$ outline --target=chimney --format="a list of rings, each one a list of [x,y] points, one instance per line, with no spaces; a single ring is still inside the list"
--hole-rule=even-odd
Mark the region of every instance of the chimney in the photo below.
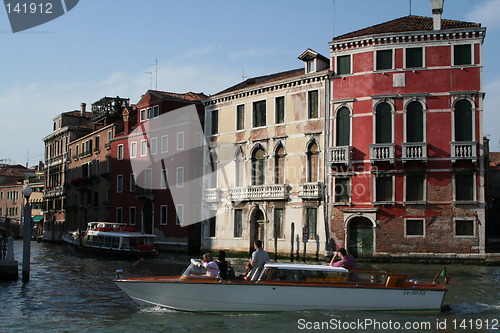
[[[124,135],[128,135],[129,133],[129,112],[126,107],[122,113],[123,120],[124,124]]]
[[[432,11],[433,17],[433,30],[441,30],[441,24],[443,9],[444,4],[444,0],[430,0],[431,4]]]
[[[86,103],[81,103],[81,117],[86,117]]]

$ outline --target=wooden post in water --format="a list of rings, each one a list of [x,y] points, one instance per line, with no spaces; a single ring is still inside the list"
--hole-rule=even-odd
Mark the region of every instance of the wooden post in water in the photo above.
[[[290,236],[291,242],[291,246],[290,259],[292,263],[294,260],[294,226],[295,228],[293,221],[291,224],[291,238]]]
[[[29,198],[32,192],[31,187],[26,184],[23,188],[22,192],[26,200],[26,204],[24,208],[23,227],[23,253],[22,276],[22,282],[24,283],[29,282],[30,272],[30,262],[31,228],[32,230],[31,223],[32,218],[31,215],[31,205],[29,202]]]

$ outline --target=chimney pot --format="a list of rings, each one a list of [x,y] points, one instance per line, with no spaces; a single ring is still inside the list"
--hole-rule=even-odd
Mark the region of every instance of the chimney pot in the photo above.
[[[84,117],[86,116],[86,103],[81,103],[81,116]]]
[[[441,30],[442,13],[443,13],[444,0],[430,0],[431,4],[433,19],[433,30]]]

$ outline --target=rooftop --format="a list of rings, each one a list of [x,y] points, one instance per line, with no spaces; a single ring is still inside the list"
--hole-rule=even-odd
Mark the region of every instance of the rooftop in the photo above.
[[[158,98],[171,100],[176,101],[184,101],[193,102],[200,101],[208,97],[203,93],[196,93],[192,92],[182,93],[177,93],[161,91],[153,90],[148,90],[148,92],[153,94],[157,96]]]
[[[397,33],[415,31],[433,31],[433,17],[427,17],[410,15],[379,24],[359,30],[342,35],[333,38],[333,42],[359,37],[364,36],[375,35],[389,33]],[[481,27],[481,24],[477,23],[461,21],[443,19],[441,23],[441,30],[448,30],[452,29]]]

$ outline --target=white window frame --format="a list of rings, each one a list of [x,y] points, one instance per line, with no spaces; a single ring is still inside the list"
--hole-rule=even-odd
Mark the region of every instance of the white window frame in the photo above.
[[[403,67],[404,69],[413,70],[417,71],[422,69],[426,67],[426,61],[425,63],[426,57],[426,48],[423,46],[409,46],[402,49],[404,50],[403,55]],[[422,67],[407,67],[407,63],[406,58],[407,49],[414,49],[417,48],[421,48],[422,50]]]
[[[177,150],[184,150],[184,132],[182,131],[177,133]]]
[[[155,138],[151,138],[150,143],[150,154],[153,155],[157,154],[157,137],[153,137]]]
[[[177,204],[175,205],[176,209],[176,217],[177,215],[176,221],[176,225],[182,225],[183,217],[183,204]]]
[[[404,237],[407,238],[425,238],[426,234],[426,227],[425,218],[422,218],[417,217],[413,218],[405,218],[404,221]],[[408,221],[416,221],[414,220],[418,220],[422,221],[423,228],[423,232],[422,235],[408,235],[407,232],[407,225]]]
[[[476,236],[476,220],[474,219],[469,216],[467,217],[455,217],[453,220],[454,224],[453,225],[453,234],[455,238],[475,238]],[[473,234],[471,235],[456,235],[456,225],[457,221],[471,221],[473,225]]]
[[[185,177],[184,172],[184,167],[177,167],[176,170],[176,186],[177,188],[181,188],[184,187],[184,181]]]
[[[124,145],[123,144],[119,144],[117,147],[117,160],[123,160],[124,158],[124,147],[123,149]]]
[[[147,140],[145,139],[143,140],[141,140],[141,150],[140,155],[141,157],[146,156],[147,156]]]
[[[393,174],[378,174],[380,175],[375,174],[373,180],[373,202],[376,204],[391,204],[395,203],[395,175]],[[377,185],[377,178],[381,178],[382,177],[391,177],[392,179],[392,197],[390,201],[377,201],[377,195],[376,191]]]
[[[168,225],[168,205],[160,205],[160,225]],[[163,213],[163,209],[165,209],[165,214]],[[165,222],[162,221],[164,220]]]
[[[404,177],[404,183],[403,192],[404,202],[407,204],[415,203],[418,204],[425,203],[427,196],[427,174],[405,174]],[[407,178],[408,176],[412,176],[415,175],[421,175],[424,177],[423,184],[423,199],[419,201],[409,201],[407,198]]]
[[[136,190],[137,185],[136,182],[136,174],[134,173],[130,173],[129,180],[130,181],[129,188],[130,192],[135,192]],[[134,187],[131,186],[134,185]]]
[[[168,152],[168,146],[169,140],[168,135],[165,135],[161,136],[161,153],[165,153]]]
[[[136,158],[137,156],[137,142],[135,141],[130,143],[130,158]]]
[[[140,112],[140,122],[143,122],[147,120],[148,118],[147,112],[148,112],[146,107],[145,109],[141,109]]]
[[[117,185],[116,189],[117,193],[123,193],[123,175],[121,174],[119,175],[117,175]]]
[[[373,54],[374,68],[374,72],[380,72],[389,71],[393,71],[395,68],[395,49],[391,47],[388,48],[380,49],[374,51]],[[391,50],[392,52],[392,61],[391,68],[389,69],[377,69],[377,55],[378,51],[385,51],[387,50]]]

